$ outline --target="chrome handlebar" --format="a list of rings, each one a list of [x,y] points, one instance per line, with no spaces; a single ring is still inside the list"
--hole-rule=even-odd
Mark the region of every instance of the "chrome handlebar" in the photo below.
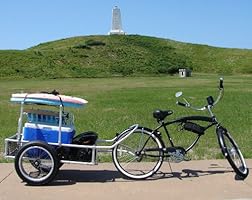
[[[206,110],[206,108],[215,106],[222,98],[224,94],[224,91],[223,78],[220,78],[219,89],[219,94],[215,102],[212,96],[207,97],[207,102],[209,103],[205,106],[201,107],[195,107],[190,104],[187,100],[188,99],[183,98],[183,101],[185,102],[181,102],[177,101],[176,104],[182,106],[193,109],[198,111],[202,111]],[[182,92],[177,92],[175,96],[178,98],[179,97],[182,95]]]

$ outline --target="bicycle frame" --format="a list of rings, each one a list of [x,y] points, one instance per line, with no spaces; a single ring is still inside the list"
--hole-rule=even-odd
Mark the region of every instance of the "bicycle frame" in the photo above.
[[[209,124],[205,127],[204,126],[205,130],[206,130],[213,126],[217,125],[218,123],[215,117],[199,116],[185,116],[187,117],[183,117],[170,121],[167,122],[161,121],[161,124],[157,127],[155,128],[153,132],[157,134],[162,127],[165,131],[167,137],[170,143],[171,147],[175,147],[175,145],[169,132],[167,128],[167,126],[172,125],[170,124],[180,123],[184,123],[188,121],[200,121],[207,122],[211,123]],[[186,149],[185,150],[186,153],[192,149],[197,143],[199,140],[199,138],[204,134],[197,134],[197,136],[196,138],[190,146]]]

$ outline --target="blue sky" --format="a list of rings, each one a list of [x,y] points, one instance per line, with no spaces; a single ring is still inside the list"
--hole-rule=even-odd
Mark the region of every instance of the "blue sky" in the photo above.
[[[121,9],[123,29],[129,34],[135,34],[152,36],[171,39],[179,41],[222,47],[235,48],[247,48],[252,49],[252,0],[42,0],[38,1],[34,0],[2,0],[0,3],[0,49],[25,49],[38,44],[59,39],[83,35],[106,35],[109,31],[111,27],[111,21],[112,9],[116,4]]]

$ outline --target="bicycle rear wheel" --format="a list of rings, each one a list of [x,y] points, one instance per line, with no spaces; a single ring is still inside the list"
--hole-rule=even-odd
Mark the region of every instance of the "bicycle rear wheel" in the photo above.
[[[218,138],[220,146],[222,150],[223,155],[224,155],[230,164],[233,169],[240,178],[244,179],[248,176],[249,172],[249,170],[246,165],[244,158],[238,146],[231,136],[229,132],[225,129],[221,127],[221,128],[218,129]]]
[[[158,171],[162,164],[163,160],[163,143],[155,134],[154,135],[150,129],[140,127],[127,137],[127,134],[127,133],[119,137],[117,141],[125,137],[127,138],[121,142],[114,148],[112,153],[113,161],[117,169],[124,175],[129,178],[134,179],[145,179],[151,176]]]

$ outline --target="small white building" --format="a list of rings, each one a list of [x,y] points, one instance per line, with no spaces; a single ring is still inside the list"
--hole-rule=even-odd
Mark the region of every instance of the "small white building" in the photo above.
[[[122,25],[121,14],[120,10],[118,6],[115,6],[112,10],[112,28],[109,33],[109,35],[125,35],[125,33],[122,28]]]
[[[186,77],[191,77],[191,70],[189,69],[182,68],[184,69],[179,69],[179,77],[183,78]]]

